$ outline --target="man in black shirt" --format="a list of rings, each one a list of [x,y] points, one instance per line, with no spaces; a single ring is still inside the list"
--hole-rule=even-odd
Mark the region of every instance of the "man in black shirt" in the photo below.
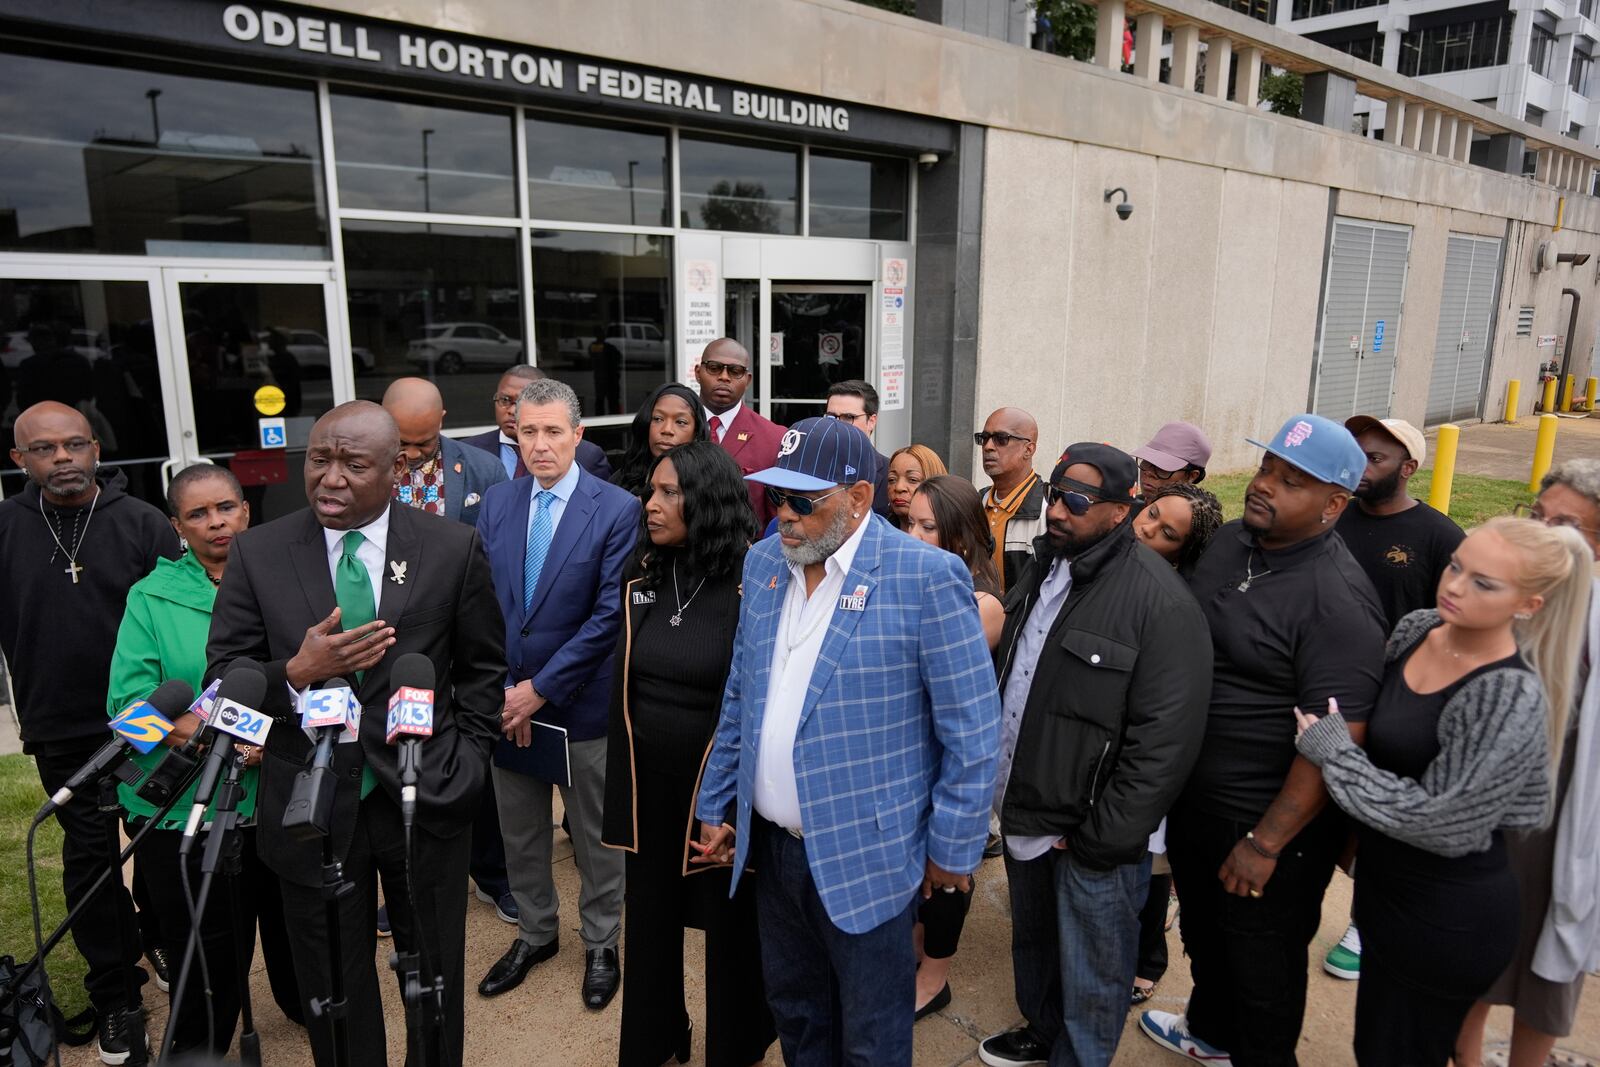
[[[1229,1056],[1238,1067],[1293,1064],[1305,1006],[1308,946],[1320,923],[1321,902],[1345,834],[1315,766],[1296,755],[1294,708],[1323,708],[1336,697],[1358,744],[1380,685],[1384,637],[1381,609],[1367,579],[1333,529],[1360,480],[1366,459],[1348,430],[1324,418],[1310,414],[1292,417],[1265,448],[1267,453],[1247,491],[1243,519],[1223,526],[1198,565],[1190,586],[1208,621],[1214,649],[1213,683],[1205,738],[1195,771],[1169,818],[1169,855],[1183,908],[1182,933],[1195,985],[1185,1015],[1148,1011],[1140,1020],[1146,1034],[1173,1052],[1201,1058]]]
[[[153,569],[159,557],[178,558],[179,539],[162,512],[122,491],[127,481],[119,469],[99,478],[99,445],[87,419],[75,409],[51,400],[28,407],[16,420],[11,458],[30,476],[24,491],[0,503],[0,645],[13,677],[24,750],[33,756],[45,792],[53,795],[109,737],[106,703],[110,664],[129,588]],[[139,1002],[129,1003],[127,979],[141,956],[132,902],[119,877],[75,921],[71,935],[89,967],[84,982],[99,1019],[99,1053],[106,1063],[121,1063],[144,1035]],[[63,890],[68,908],[76,904],[105,867],[108,843],[118,832],[117,821],[100,813],[96,788],[90,784],[55,812],[64,834],[61,859]]]
[[[1451,519],[1408,494],[1406,485],[1425,457],[1425,440],[1422,433],[1404,420],[1355,416],[1344,423],[1366,455],[1367,467],[1354,494],[1356,506],[1348,507],[1337,522],[1337,531],[1373,584],[1390,631],[1406,613],[1434,606],[1439,579],[1464,533]]]

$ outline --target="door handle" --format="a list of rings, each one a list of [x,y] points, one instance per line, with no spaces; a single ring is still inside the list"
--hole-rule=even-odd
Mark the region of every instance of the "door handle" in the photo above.
[[[203,456],[199,456],[190,461],[180,457],[169,458],[161,464],[161,478],[163,493],[168,488],[173,477],[177,472],[185,467],[198,463],[213,464],[213,460]]]

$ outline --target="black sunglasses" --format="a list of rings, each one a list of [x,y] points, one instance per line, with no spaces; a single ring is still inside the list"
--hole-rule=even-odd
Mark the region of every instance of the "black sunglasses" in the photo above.
[[[798,516],[804,517],[812,514],[816,503],[847,490],[850,486],[842,486],[817,497],[809,497],[795,493],[787,492],[776,487],[768,486],[765,491],[769,503],[775,509],[787,506]]]
[[[1015,442],[1031,443],[1031,439],[1004,432],[997,432],[979,431],[973,435],[976,444],[982,447],[991,440],[1000,448],[1004,448]]]
[[[1092,496],[1080,490],[1092,490],[1092,487],[1066,479],[1062,480],[1079,487],[1078,489],[1063,489],[1053,484],[1046,487],[1046,499],[1050,506],[1059,503],[1063,504],[1072,515],[1081,517],[1095,504],[1110,502],[1096,495]]]

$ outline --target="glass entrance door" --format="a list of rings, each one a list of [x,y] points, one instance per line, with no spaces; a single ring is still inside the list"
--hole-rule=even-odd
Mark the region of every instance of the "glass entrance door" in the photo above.
[[[771,288],[768,387],[772,399],[769,417],[783,426],[824,412],[828,387],[838,381],[868,378],[868,354],[871,350],[867,310],[871,297],[871,285],[798,285],[774,283]]]
[[[301,472],[309,429],[320,415],[353,395],[353,372],[338,329],[333,287],[328,271],[249,271],[180,269],[163,271],[171,348],[175,355],[183,463],[210,462],[228,466],[242,482],[256,522],[275,518],[305,506]],[[261,418],[283,418],[285,447],[263,447]]]

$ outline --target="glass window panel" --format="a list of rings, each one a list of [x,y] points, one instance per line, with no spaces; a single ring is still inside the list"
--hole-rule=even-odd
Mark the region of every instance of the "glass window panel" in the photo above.
[[[118,467],[128,479],[128,492],[164,508],[159,467],[169,454],[156,344],[147,282],[125,282],[0,279],[0,434],[10,448],[17,413],[38,402],[51,400],[75,407],[86,416],[101,447],[101,463]],[[0,490],[8,497],[22,491],[26,478],[4,451],[0,451]]]
[[[633,225],[671,226],[668,190],[668,136],[665,130],[637,129],[561,121],[530,115],[526,121],[530,215],[536,218]]]
[[[908,180],[906,161],[896,159],[846,156],[814,151],[810,155],[810,177],[809,190],[810,234],[814,236],[891,240],[905,240]]]
[[[76,252],[326,259],[327,236],[315,89],[254,83],[13,53],[0,55],[0,247],[37,252]]]
[[[379,402],[390,380],[412,374],[432,379],[444,395],[447,429],[486,425],[495,421],[492,399],[498,379],[507,367],[525,362],[517,229],[350,221],[343,226],[352,345],[357,358],[356,396]]]
[[[341,208],[510,216],[516,214],[512,117],[508,110],[444,106],[336,92],[331,98]]]
[[[671,293],[671,239],[663,236],[535,230],[532,236],[532,265],[538,365],[577,391],[584,416],[631,414],[652,391],[669,379],[675,366],[670,321]]]
[[[796,149],[745,142],[734,142],[680,135],[681,225],[688,228],[766,233],[799,233],[798,210],[800,152]]]

